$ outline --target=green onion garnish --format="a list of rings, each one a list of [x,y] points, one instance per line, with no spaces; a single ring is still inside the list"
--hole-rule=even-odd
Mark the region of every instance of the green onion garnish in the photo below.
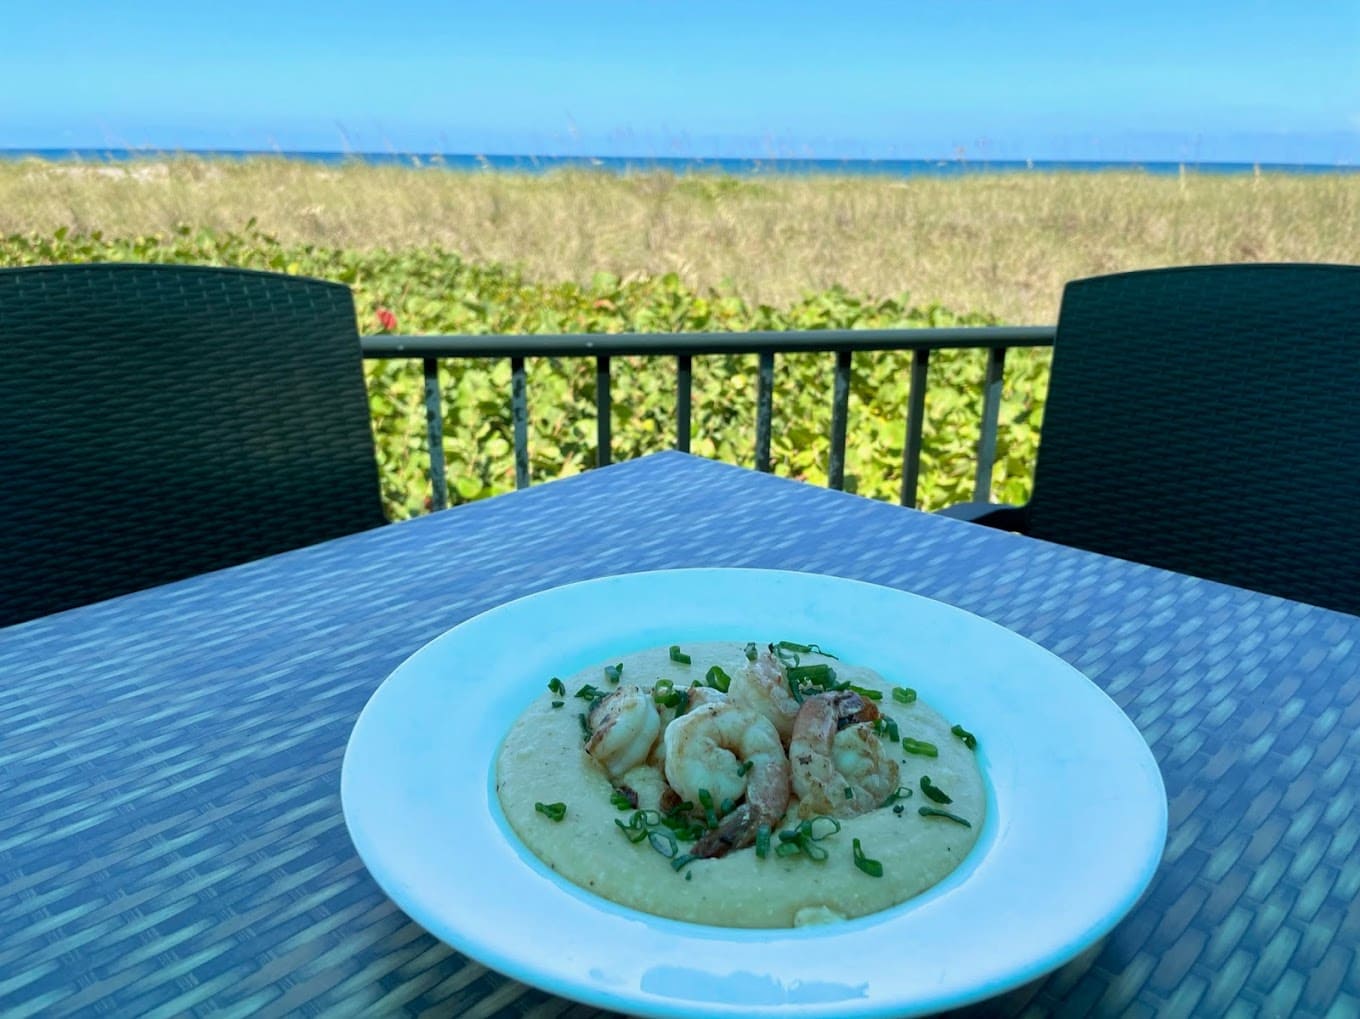
[[[541,802],[535,802],[535,809],[536,811],[545,815],[553,822],[558,822],[562,821],[566,813],[566,807],[564,803],[560,802],[549,804],[545,804]]]
[[[592,731],[588,721],[587,714],[583,712],[578,713],[578,718],[583,735],[583,740],[589,740],[592,734]]]
[[[662,679],[655,684],[653,695],[654,702],[660,706],[674,708],[678,714],[682,714],[687,710],[690,700],[690,695],[687,689],[676,689],[673,681],[669,679]]]
[[[895,701],[904,704],[911,704],[917,700],[917,693],[913,688],[905,687],[894,687],[892,690],[892,696]]]
[[[768,855],[771,837],[771,827],[767,824],[760,824],[757,829],[755,848],[757,857],[763,859]]]
[[[758,657],[759,652],[756,644],[752,641],[747,643],[743,649],[745,656],[749,661],[754,662]]]
[[[923,793],[931,800],[936,803],[947,804],[952,802],[953,799],[932,783],[928,776],[923,775],[920,781],[920,786]]]
[[[706,789],[702,788],[698,790],[698,797],[705,814],[705,818],[706,822],[709,827],[716,827],[718,822],[718,815],[715,809],[711,792]]]
[[[574,695],[575,697],[591,701],[596,701],[607,695],[602,691],[590,684],[584,684]]]
[[[811,683],[824,689],[836,679],[834,670],[826,664],[788,667],[786,671],[790,685],[797,683]]]
[[[820,863],[830,856],[826,849],[815,844],[841,831],[840,821],[826,815],[817,815],[812,818],[803,820],[797,827],[779,832],[778,836],[779,842],[775,849],[776,856],[785,857],[800,854]],[[818,821],[830,824],[829,830],[818,831],[817,826]]]
[[[896,721],[889,716],[881,716],[873,722],[873,731],[877,734],[885,737],[890,741],[895,743],[899,741],[900,737],[900,733]]]
[[[738,775],[743,777],[753,768],[753,761],[749,760],[741,762],[738,768]]]
[[[900,742],[905,753],[928,757],[938,757],[938,749],[936,745],[928,741],[918,740],[905,736]]]
[[[874,701],[878,701],[882,699],[883,695],[881,691],[858,686],[851,684],[847,688],[861,696]]]
[[[859,838],[854,838],[852,842],[853,857],[856,868],[873,877],[883,877],[883,868],[881,862],[867,858],[864,853]]]
[[[853,798],[854,794],[854,789],[850,786],[845,786],[843,792],[844,798],[848,800]]]
[[[729,689],[731,678],[721,667],[715,665],[708,668],[705,678],[705,683],[710,687],[719,690],[720,692],[727,693]]]
[[[802,653],[815,653],[826,657],[835,659],[837,656],[829,652],[824,651],[816,644],[801,644],[790,641],[779,641],[774,647],[784,650]]]
[[[678,872],[682,870],[690,863],[699,858],[690,854],[683,854],[674,857],[671,861],[671,865],[674,870]],[[687,873],[685,878],[688,880],[693,876]]]
[[[971,827],[970,822],[956,815],[944,810],[931,807],[923,806],[918,809],[918,814],[924,817],[940,817],[948,819],[967,827]]]
[[[663,824],[661,814],[654,810],[635,810],[626,824],[617,818],[614,822],[632,843],[638,843],[646,839],[655,851],[669,859],[674,859],[679,851],[676,834]]]
[[[607,681],[612,684],[616,684],[620,682],[621,676],[623,669],[623,663],[621,662],[615,665],[604,667],[604,674]]]
[[[671,645],[669,648],[669,659],[673,662],[686,665],[691,664],[692,658],[687,654],[682,652],[679,645]]]
[[[554,700],[550,702],[550,706],[555,709],[563,706],[565,702],[561,700]]]
[[[958,738],[971,750],[975,750],[977,746],[977,741],[975,736],[966,730],[960,725],[957,724],[951,727],[951,732]]]
[[[560,696],[565,696],[566,690],[565,686],[561,679],[557,677],[553,677],[548,684],[548,688],[551,692]]]
[[[610,796],[610,803],[620,810],[636,809],[636,805],[623,793],[616,789]]]
[[[895,803],[899,800],[910,798],[915,793],[910,787],[898,786],[885,800],[880,806],[885,807],[889,806]]]

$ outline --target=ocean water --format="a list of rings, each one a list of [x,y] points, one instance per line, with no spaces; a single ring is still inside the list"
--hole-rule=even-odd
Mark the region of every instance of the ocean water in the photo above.
[[[329,166],[356,162],[374,165],[396,165],[437,170],[542,173],[561,168],[582,168],[622,174],[665,170],[676,174],[711,173],[746,177],[780,175],[839,175],[905,177],[954,177],[988,173],[1137,171],[1157,175],[1174,175],[1185,171],[1203,174],[1250,174],[1255,172],[1311,174],[1360,172],[1360,167],[1310,164],[1204,162],[988,161],[913,159],[872,160],[622,157],[450,154],[353,153],[332,151],[263,151],[211,150],[180,152],[119,149],[0,149],[0,160],[38,158],[49,161],[108,164],[181,155],[207,159],[241,160],[256,157],[286,158]]]

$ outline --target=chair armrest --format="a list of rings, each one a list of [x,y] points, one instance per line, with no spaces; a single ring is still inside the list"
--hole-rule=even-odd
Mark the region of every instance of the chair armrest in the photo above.
[[[947,506],[935,512],[939,515],[999,529],[1024,533],[1027,529],[1025,507],[1006,504],[995,504],[987,502],[967,502]]]

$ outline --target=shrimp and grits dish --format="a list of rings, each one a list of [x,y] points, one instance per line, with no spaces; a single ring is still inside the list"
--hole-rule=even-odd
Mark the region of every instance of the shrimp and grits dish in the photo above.
[[[727,927],[781,928],[839,921],[883,910],[921,893],[953,871],[973,847],[985,818],[986,795],[973,733],[927,706],[910,687],[894,686],[870,669],[845,663],[816,646],[780,641],[773,643],[708,642],[652,648],[593,666],[568,679],[554,677],[508,732],[496,762],[496,790],[507,821],[526,847],[552,870],[584,889],[626,906],[676,920]]]

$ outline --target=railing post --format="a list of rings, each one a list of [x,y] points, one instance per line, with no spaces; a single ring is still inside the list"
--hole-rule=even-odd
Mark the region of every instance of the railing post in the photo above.
[[[427,442],[430,460],[431,510],[441,510],[447,507],[447,487],[445,458],[442,443],[442,410],[439,383],[439,363],[437,357],[422,358],[424,381],[424,404],[426,417]]]
[[[917,348],[913,353],[903,458],[903,477],[901,497],[901,505],[914,507],[917,502],[923,435],[924,417],[930,350]]]
[[[757,471],[770,472],[770,459],[772,420],[772,405],[774,381],[774,352],[770,350],[761,350],[758,355],[758,380],[755,464]]]
[[[530,483],[529,455],[527,437],[527,389],[525,363],[525,358],[520,355],[512,355],[510,359],[512,378],[512,414],[514,445],[516,488],[521,489],[528,487]]]
[[[999,414],[1003,388],[1004,366],[1007,349],[1003,346],[989,348],[984,385],[982,414],[974,492],[974,501],[988,501],[997,445]]]
[[[597,369],[596,376],[597,442],[597,466],[608,466],[611,462],[611,424],[610,359],[609,355],[599,355],[596,359]]]
[[[852,352],[848,350],[836,351],[829,463],[828,468],[828,485],[835,490],[844,490],[845,453],[852,361]]]
[[[692,381],[692,355],[680,353],[677,357],[677,383],[676,410],[677,432],[676,449],[682,452],[690,453],[691,443],[690,433],[691,427]]]

